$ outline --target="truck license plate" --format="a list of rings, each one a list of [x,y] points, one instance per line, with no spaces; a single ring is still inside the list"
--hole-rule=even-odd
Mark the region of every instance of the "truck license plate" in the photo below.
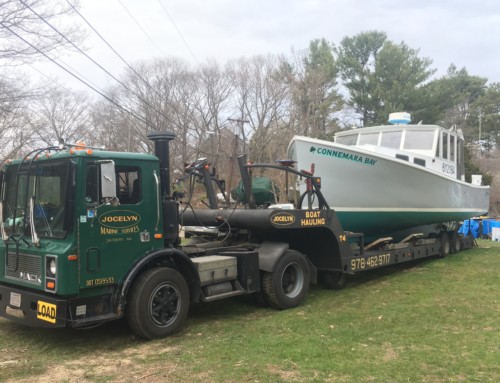
[[[10,305],[16,307],[21,307],[21,294],[12,292],[10,294]]]
[[[57,306],[53,304],[42,301],[38,301],[37,306],[37,317],[38,319],[52,323],[56,324],[56,320]]]

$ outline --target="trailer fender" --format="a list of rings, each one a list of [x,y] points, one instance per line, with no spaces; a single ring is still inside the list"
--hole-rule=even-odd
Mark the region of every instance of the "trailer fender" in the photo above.
[[[264,271],[271,273],[274,271],[276,264],[284,253],[290,248],[288,243],[279,242],[265,241],[256,249],[259,255],[259,270]],[[317,283],[317,270],[310,260],[307,256],[303,255],[307,262],[309,266],[310,280],[313,283]]]
[[[145,270],[157,264],[165,264],[179,271],[185,279],[189,287],[190,299],[195,302],[199,301],[201,283],[200,282],[199,276],[192,262],[187,255],[178,249],[168,248],[155,251],[142,258],[130,269],[125,278],[120,291],[119,297],[119,301],[122,306],[124,303],[127,295],[135,278]]]
[[[269,272],[273,272],[276,264],[285,251],[289,249],[289,243],[276,242],[266,241],[259,245],[257,250],[259,255],[259,269],[263,271]]]

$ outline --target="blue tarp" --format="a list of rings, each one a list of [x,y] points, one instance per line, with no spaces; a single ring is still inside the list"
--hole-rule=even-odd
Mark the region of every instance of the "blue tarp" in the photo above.
[[[488,236],[491,235],[493,226],[494,227],[500,227],[500,221],[499,221],[495,219],[483,219],[482,223],[483,223],[482,231],[482,235]]]
[[[458,232],[465,235],[468,235],[470,230],[475,239],[479,237],[479,222],[475,220],[467,220],[466,222],[465,220]]]

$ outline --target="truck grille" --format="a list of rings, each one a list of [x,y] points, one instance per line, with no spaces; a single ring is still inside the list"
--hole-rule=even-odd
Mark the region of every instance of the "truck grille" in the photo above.
[[[8,261],[5,267],[5,271],[6,277],[14,278],[18,279],[35,284],[41,285],[41,257],[36,255],[21,254],[17,255],[9,252],[8,255]]]

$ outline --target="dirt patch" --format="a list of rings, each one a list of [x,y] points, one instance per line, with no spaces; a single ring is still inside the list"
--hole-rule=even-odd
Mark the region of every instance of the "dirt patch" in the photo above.
[[[273,365],[269,365],[268,367],[268,371],[272,374],[280,377],[281,380],[289,382],[300,381],[301,381],[301,376],[299,372],[291,370],[287,370],[283,369],[283,366]]]
[[[176,365],[170,361],[164,360],[151,364],[141,362],[151,357],[157,358],[163,354],[168,355],[178,350],[174,347],[160,348],[153,342],[137,345],[118,352],[107,352],[97,351],[93,357],[82,360],[70,360],[61,365],[56,362],[47,365],[43,374],[36,377],[36,381],[40,383],[66,382],[75,383],[92,381],[113,382],[135,382],[147,379],[148,383],[162,382],[166,381],[173,382],[177,380],[168,378],[176,372]],[[9,382],[33,382],[33,377],[12,380]],[[2,364],[16,364],[18,361],[6,361]]]
[[[386,363],[387,362],[397,359],[399,356],[397,352],[395,351],[390,343],[384,343],[383,346],[384,352],[383,359]]]

